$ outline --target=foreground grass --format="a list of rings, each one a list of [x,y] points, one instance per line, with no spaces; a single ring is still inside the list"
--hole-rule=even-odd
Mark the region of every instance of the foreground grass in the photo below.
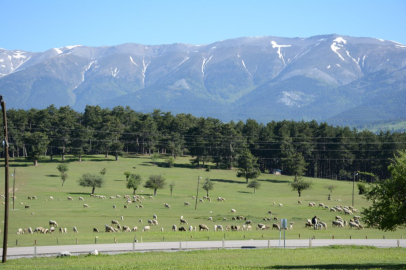
[[[160,252],[132,253],[113,255],[85,256],[86,255],[61,258],[52,257],[48,258],[16,259],[7,261],[1,268],[8,269],[141,269],[239,269],[243,268],[258,269],[264,268],[269,269],[406,269],[406,250],[402,248],[381,249],[363,246],[332,246],[320,248],[278,249],[238,250],[211,250],[172,252]]]

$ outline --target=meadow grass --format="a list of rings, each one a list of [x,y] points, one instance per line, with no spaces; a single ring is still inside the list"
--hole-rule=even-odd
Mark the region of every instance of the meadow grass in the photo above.
[[[21,158],[11,159],[10,173],[16,168],[16,194],[15,209],[9,212],[9,247],[20,246],[32,246],[36,240],[37,245],[68,245],[75,244],[77,238],[79,244],[94,244],[97,235],[97,243],[129,242],[142,237],[144,242],[161,241],[219,240],[224,238],[228,240],[249,239],[279,239],[279,232],[275,230],[259,231],[213,232],[213,224],[230,225],[242,225],[245,221],[232,221],[233,216],[242,215],[252,220],[253,224],[262,223],[269,225],[277,221],[262,221],[266,217],[270,217],[267,211],[272,210],[272,217],[285,218],[294,223],[293,230],[286,232],[286,239],[310,238],[325,239],[334,237],[338,239],[359,239],[367,237],[371,239],[399,239],[406,234],[405,228],[394,232],[384,232],[370,228],[359,230],[344,228],[332,228],[331,222],[337,214],[348,220],[351,218],[343,214],[330,212],[320,207],[309,207],[308,202],[323,203],[330,206],[341,205],[351,205],[352,197],[352,182],[311,178],[314,184],[313,190],[304,191],[299,198],[297,192],[291,190],[289,183],[294,177],[264,173],[258,179],[262,185],[254,194],[252,189],[246,187],[245,179],[236,177],[236,170],[222,170],[212,169],[208,171],[190,166],[189,157],[176,158],[175,168],[161,167],[153,164],[149,156],[127,156],[115,161],[114,157],[106,158],[102,156],[86,156],[81,163],[71,156],[67,161],[69,165],[68,178],[62,188],[60,177],[56,168],[61,159],[52,161],[48,159],[40,161],[39,166],[35,167],[29,162]],[[154,191],[141,187],[136,192],[145,197],[142,204],[145,208],[135,208],[138,203],[128,205],[128,209],[124,209],[127,201],[122,197],[127,194],[132,196],[132,190],[126,189],[125,171],[141,174],[145,182],[151,174],[161,174],[167,179],[167,183],[176,183],[171,197],[169,187],[158,191],[155,199],[147,199]],[[106,200],[90,197],[91,188],[85,188],[78,185],[77,179],[86,172],[98,174],[104,167],[107,171],[105,176],[106,182],[104,188],[96,188],[95,194],[106,195]],[[104,233],[104,226],[114,219],[127,226],[137,226],[140,230],[154,214],[158,216],[159,225],[152,227],[150,232],[114,233]],[[209,192],[212,202],[198,202],[196,211],[194,206],[195,202],[191,197],[196,195],[197,181],[199,176],[203,178],[209,177],[215,184],[213,190]],[[18,228],[36,227],[40,226],[49,228],[48,220],[56,220],[60,226],[68,229],[68,234],[16,234]],[[180,215],[191,225],[207,224],[210,228],[210,232],[172,232],[171,228],[174,223],[179,227]],[[316,215],[329,224],[329,229],[315,231],[304,227],[305,221]],[[370,204],[356,190],[355,207],[360,210]],[[331,201],[327,200],[328,190],[324,187],[327,183],[338,186],[333,192]],[[0,194],[4,194],[4,166],[0,171]],[[226,202],[219,202],[215,199],[220,196],[226,198]],[[207,193],[199,188],[199,199]],[[38,200],[28,200],[27,196],[37,196]],[[80,233],[74,234],[72,230],[75,225]],[[171,209],[164,208],[163,203],[171,204]],[[121,198],[109,199],[113,195],[121,195]],[[98,228],[100,234],[93,233],[93,228]],[[192,206],[185,206],[183,202],[189,202]],[[68,201],[67,196],[72,196],[74,200]],[[90,208],[83,208],[84,203],[88,204]],[[84,197],[84,201],[77,200],[80,196]],[[165,156],[157,162],[163,163]],[[14,178],[10,177],[10,188]],[[232,207],[238,213],[231,213]],[[50,200],[48,196],[53,196],[55,200]],[[24,209],[25,205],[29,205],[30,209]],[[3,208],[0,214],[4,218]],[[208,217],[213,217],[213,221],[209,221]],[[139,223],[139,219],[143,219],[143,224]],[[304,203],[297,204],[299,199]],[[224,216],[228,221],[223,221]]]
[[[85,255],[60,258],[54,257],[48,257],[25,259],[17,259],[9,260],[1,267],[5,269],[264,269],[406,269],[406,264],[405,260],[406,252],[405,248],[398,248],[380,249],[372,247],[362,246],[331,246],[319,248],[277,249],[278,248],[247,250],[202,250],[196,251],[129,253],[124,254],[91,256]]]

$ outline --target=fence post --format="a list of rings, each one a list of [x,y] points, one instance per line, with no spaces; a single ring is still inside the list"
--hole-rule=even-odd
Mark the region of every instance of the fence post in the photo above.
[[[400,247],[400,240],[398,238],[397,243],[397,247]]]
[[[133,249],[133,252],[135,252],[135,243],[134,240],[132,244],[134,245],[132,245]]]
[[[34,246],[34,257],[37,257],[37,246]]]
[[[179,250],[182,250],[182,245],[180,241],[179,244]]]
[[[222,247],[224,250],[225,246],[225,239],[223,239],[222,242]]]
[[[309,238],[309,247],[312,247],[312,240],[313,239]]]

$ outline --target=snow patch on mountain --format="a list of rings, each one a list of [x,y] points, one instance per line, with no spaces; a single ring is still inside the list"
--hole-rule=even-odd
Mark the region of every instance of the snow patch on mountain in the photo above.
[[[12,57],[18,59],[22,58],[26,58],[26,56],[22,55],[26,52],[16,51],[13,55]]]
[[[117,66],[113,71],[113,68],[110,68],[111,74],[112,76],[116,78],[116,77],[120,71],[120,70],[117,69]]]
[[[185,89],[190,90],[190,86],[185,79],[181,79],[177,81],[172,85],[168,87],[171,89],[174,90],[180,90]]]
[[[301,107],[304,105],[308,104],[312,101],[314,100],[314,96],[310,95],[311,96],[305,96],[307,95],[302,92],[298,91],[284,91],[282,92],[282,96],[281,98],[277,100],[277,102],[285,104],[287,106],[293,107],[293,106],[297,107]]]
[[[138,66],[131,56],[129,56],[131,62],[136,66]]]
[[[280,60],[281,58],[284,64],[285,65],[286,65],[285,61],[281,52],[281,48],[284,48],[291,47],[291,45],[278,45],[275,41],[271,41],[272,47],[273,48],[277,48],[277,55],[278,53]]]
[[[145,76],[147,68],[150,63],[150,62],[146,64],[143,58],[143,68],[142,72],[143,78],[142,82],[144,86],[145,84],[145,80],[146,74]]]
[[[247,72],[248,72],[251,77],[252,75],[247,68],[245,64],[244,60],[242,60],[243,67],[244,67]]]
[[[332,45],[331,46],[332,51],[338,55],[344,62],[345,60],[338,51],[339,50],[344,46],[340,44],[342,43],[346,44],[348,42],[341,37],[339,37],[335,39],[332,41],[334,41]]]
[[[203,56],[203,60],[201,68],[201,70],[204,77],[204,71],[208,62],[212,59],[213,55],[208,58],[204,58]]]
[[[69,45],[71,46],[65,46],[65,48],[69,49],[67,50],[74,49],[72,48],[83,46],[81,45]]]

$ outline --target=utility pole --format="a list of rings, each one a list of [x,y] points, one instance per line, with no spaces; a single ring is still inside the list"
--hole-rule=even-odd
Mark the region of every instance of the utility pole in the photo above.
[[[197,209],[197,205],[198,197],[199,183],[201,178],[202,177],[198,176],[197,191],[195,205],[195,211]]]
[[[15,202],[15,179],[16,171],[14,167],[14,173],[12,174],[13,178],[13,211],[15,208],[14,209]]]
[[[5,200],[4,223],[4,229],[3,244],[2,263],[6,262],[7,253],[8,233],[8,223],[9,201],[9,151],[8,138],[7,127],[6,106],[2,96],[0,94],[0,101],[2,109],[3,118],[4,138],[3,144],[4,148],[5,158]]]
[[[355,179],[357,174],[358,176],[358,173],[354,172],[353,180],[353,184],[352,199],[352,205],[354,208],[354,199],[355,185]]]

